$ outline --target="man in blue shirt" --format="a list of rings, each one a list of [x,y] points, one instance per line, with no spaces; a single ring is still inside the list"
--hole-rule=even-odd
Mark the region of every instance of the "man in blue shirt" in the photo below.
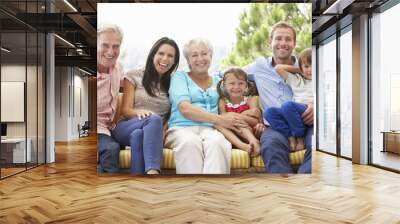
[[[261,105],[264,110],[270,107],[281,107],[281,104],[292,99],[293,95],[291,88],[287,85],[282,77],[278,75],[275,69],[275,65],[280,64],[297,65],[297,61],[292,52],[296,44],[296,33],[293,27],[283,22],[279,22],[273,26],[270,34],[269,43],[272,50],[273,56],[268,58],[259,58],[253,63],[244,68],[248,75],[250,80],[254,79],[259,93]],[[270,173],[293,173],[293,169],[289,162],[289,156],[290,150],[288,144],[288,139],[278,132],[270,128],[265,128],[261,137],[261,152],[265,166],[266,171]],[[311,148],[312,144],[311,139],[313,132],[313,126],[314,108],[312,104],[308,104],[306,110],[302,115],[304,124],[311,126],[306,131],[305,139],[306,151],[303,163],[299,166],[298,173],[311,173]]]

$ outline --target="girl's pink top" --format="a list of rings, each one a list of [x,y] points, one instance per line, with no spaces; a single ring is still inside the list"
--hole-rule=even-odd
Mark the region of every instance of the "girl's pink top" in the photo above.
[[[226,100],[225,109],[226,112],[229,112],[242,113],[242,112],[247,110],[250,109],[249,105],[247,103],[247,97],[245,97],[243,101],[238,104],[233,104],[228,100]]]

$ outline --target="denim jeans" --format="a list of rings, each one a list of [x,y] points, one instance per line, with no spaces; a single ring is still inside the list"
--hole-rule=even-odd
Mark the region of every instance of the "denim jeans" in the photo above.
[[[118,142],[112,137],[104,134],[97,134],[97,147],[99,155],[99,163],[98,172],[101,173],[105,172],[110,173],[115,173],[119,172],[119,156],[120,146]]]
[[[305,104],[297,103],[292,101],[288,101],[282,104],[281,108],[273,107],[267,109],[264,113],[264,117],[268,122],[274,130],[278,131],[282,134],[287,138],[290,136],[299,137],[303,137],[305,133],[307,126],[303,124],[302,115],[307,107]]]
[[[261,144],[261,153],[265,166],[266,171],[269,173],[294,173],[293,169],[289,161],[289,155],[290,151],[287,138],[279,132],[271,128],[267,128],[263,133],[260,140]],[[306,151],[304,157],[303,163],[298,167],[297,173],[311,173],[311,168],[312,163],[311,159],[312,143],[313,126],[311,126],[306,129],[305,140]]]
[[[112,132],[112,136],[122,145],[131,147],[131,174],[142,174],[151,169],[155,169],[160,171],[160,166],[163,148],[163,123],[161,117],[157,115],[151,115],[140,120],[137,118],[127,119],[120,121]]]

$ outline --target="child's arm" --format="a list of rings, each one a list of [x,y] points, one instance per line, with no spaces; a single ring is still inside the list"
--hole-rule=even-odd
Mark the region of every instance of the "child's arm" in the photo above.
[[[251,127],[255,126],[258,122],[259,124],[259,120],[253,116],[251,115],[245,114],[246,111],[245,111],[240,114],[240,118],[243,120]]]
[[[251,127],[257,123],[257,118],[253,117],[252,114],[257,112],[251,111],[247,114],[243,114],[248,111],[250,110],[248,110],[240,114],[237,114],[240,118],[241,119],[247,123]],[[226,103],[224,99],[220,99],[218,104],[219,112],[220,114],[227,113],[225,109],[225,103]],[[250,104],[249,106],[251,107]],[[253,109],[249,109],[251,110]]]
[[[224,99],[222,98],[220,98],[218,102],[218,104],[219,114],[223,114],[227,113],[225,109],[225,103],[226,103]],[[227,129],[227,130],[232,131],[236,131],[240,132],[238,127],[234,127],[236,128]],[[240,114],[236,114],[239,118],[243,118],[239,116],[241,115]],[[217,126],[218,125],[214,125],[215,128],[218,129]],[[245,125],[247,123],[246,121]]]
[[[247,102],[250,108],[250,109],[241,113],[241,114],[243,118],[249,125],[249,126],[253,127],[258,123],[262,121],[261,116],[261,112],[258,106],[258,104],[257,97],[252,97],[248,99],[248,102]]]
[[[275,68],[278,74],[286,81],[290,73],[294,74],[297,73],[301,73],[300,68],[295,66],[282,64],[279,64],[275,66]]]
[[[262,116],[261,111],[259,107],[258,97],[250,97],[248,100],[248,104],[250,108],[249,112],[250,111],[255,111],[252,113],[255,118],[259,120],[257,121],[262,121]]]

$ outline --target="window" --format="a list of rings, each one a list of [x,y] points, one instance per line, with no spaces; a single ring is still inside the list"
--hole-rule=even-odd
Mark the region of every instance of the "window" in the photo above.
[[[12,86],[14,91],[18,91],[18,99],[22,100],[18,107],[18,111],[12,110],[6,106],[0,106],[1,114],[17,115],[18,119],[10,120],[2,116],[1,123],[7,125],[7,132],[3,137],[0,147],[0,178],[4,178],[11,175],[18,173],[45,163],[45,66],[45,35],[39,31],[28,26],[10,15],[0,12],[0,16],[3,22],[0,32],[1,57],[0,58],[0,71],[1,91],[4,96],[13,93],[7,86]],[[26,2],[18,2],[19,11],[17,12],[22,16],[26,13],[35,13],[40,11],[44,1]],[[0,6],[4,6],[13,3],[1,1]]]
[[[398,57],[400,50],[400,46],[398,42],[400,38],[400,33],[394,28],[398,26],[398,21],[400,21],[400,6],[399,4],[379,14],[375,14],[371,19],[371,31],[372,35],[371,40],[371,93],[371,116],[372,124],[371,128],[372,142],[372,163],[376,165],[382,166],[393,169],[400,170],[400,155],[389,152],[385,152],[383,137],[383,132],[400,129],[400,68],[398,65]]]
[[[336,44],[335,35],[327,40],[327,42],[320,45],[318,49],[318,141],[318,149],[324,151],[332,153],[336,153]]]
[[[340,40],[340,154],[345,157],[352,158],[352,36],[351,25],[346,33],[341,35]]]

